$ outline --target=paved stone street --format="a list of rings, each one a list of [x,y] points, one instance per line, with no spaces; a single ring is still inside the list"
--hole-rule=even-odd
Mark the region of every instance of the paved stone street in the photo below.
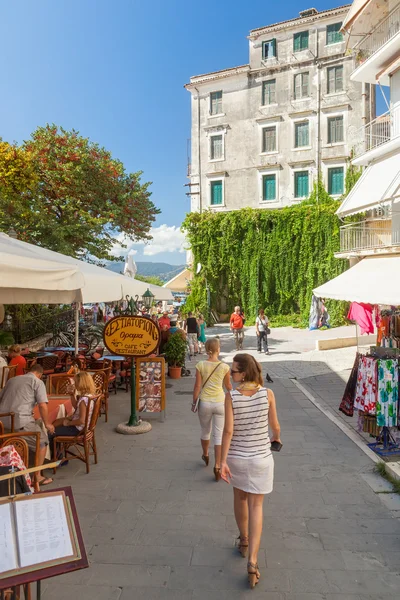
[[[311,350],[299,342],[287,340],[276,355],[278,331],[272,336],[271,357],[261,356],[275,382],[271,386],[276,395],[284,448],[276,457],[275,490],[265,501],[264,528],[260,556],[261,580],[254,592],[247,589],[246,563],[233,548],[237,531],[232,510],[232,491],[226,483],[213,481],[211,465],[206,469],[201,460],[198,419],[189,409],[193,384],[194,363],[190,365],[192,375],[175,382],[168,380],[167,419],[163,424],[154,420],[152,432],[141,436],[123,436],[114,432],[114,427],[129,416],[129,395],[123,391],[111,396],[109,422],[98,425],[99,464],[86,476],[83,465],[71,463],[57,472],[56,485],[72,485],[91,564],[89,569],[48,581],[44,587],[44,600],[64,600],[76,597],[88,600],[159,600],[236,600],[249,597],[267,600],[392,600],[400,594],[400,520],[385,500],[387,483],[374,473],[371,460],[299,391],[290,377],[304,375],[313,378],[332,377],[333,394],[340,394],[339,378],[328,365],[330,359],[298,360]],[[222,326],[207,333],[221,335],[225,360],[231,360],[232,338]],[[250,330],[245,347],[254,349],[254,334]],[[297,355],[281,353],[289,345]]]

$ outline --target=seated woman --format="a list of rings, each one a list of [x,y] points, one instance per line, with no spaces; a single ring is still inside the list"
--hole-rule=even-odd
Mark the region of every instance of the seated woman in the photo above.
[[[27,366],[26,360],[21,354],[21,347],[16,344],[9,347],[8,353],[9,361],[9,366],[15,366],[17,367],[16,371],[16,375],[24,375],[25,370]]]
[[[74,386],[71,386],[71,403],[75,410],[73,414],[64,418],[56,419],[53,423],[55,430],[53,434],[49,435],[49,439],[51,446],[52,451],[53,449],[52,440],[57,436],[76,436],[82,431],[85,425],[87,412],[90,398],[95,395],[95,386],[93,378],[86,372],[80,372],[74,375]],[[91,414],[88,415],[90,420]]]

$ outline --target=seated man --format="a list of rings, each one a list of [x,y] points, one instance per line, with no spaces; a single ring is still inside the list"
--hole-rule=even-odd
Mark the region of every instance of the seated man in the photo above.
[[[28,373],[19,377],[11,378],[0,392],[0,413],[6,413],[11,412],[15,413],[15,431],[40,432],[40,446],[39,465],[43,465],[46,454],[46,450],[48,445],[48,433],[54,433],[54,426],[48,421],[48,400],[45,386],[42,380],[43,370],[42,366],[34,364]],[[47,479],[39,472],[37,481],[41,485],[46,485],[52,482],[52,479]],[[34,404],[38,404],[41,419],[35,420],[33,414]],[[32,437],[27,437],[26,440],[30,448],[34,450],[36,446],[36,440]],[[8,418],[2,418],[5,428],[8,426]]]

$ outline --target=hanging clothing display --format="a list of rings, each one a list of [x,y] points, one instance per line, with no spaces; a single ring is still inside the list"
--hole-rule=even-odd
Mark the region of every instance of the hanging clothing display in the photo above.
[[[353,302],[350,307],[347,319],[351,321],[355,321],[359,326],[362,334],[364,333],[369,334],[374,333],[374,327],[372,317],[372,306],[368,304]]]
[[[385,426],[390,427],[398,425],[398,360],[394,359],[382,359],[378,361],[378,400],[376,404],[377,425],[381,427]]]
[[[345,389],[341,404],[340,403],[339,410],[347,416],[353,416],[354,412],[354,407],[355,395],[358,378],[358,369],[361,355],[357,352],[355,359],[352,370]]]
[[[356,388],[354,402],[354,408],[362,411],[368,414],[376,414],[377,386],[377,365],[375,359],[365,356],[361,356],[359,363]]]

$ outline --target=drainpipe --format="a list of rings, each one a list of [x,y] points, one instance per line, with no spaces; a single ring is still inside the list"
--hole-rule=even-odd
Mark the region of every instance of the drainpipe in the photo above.
[[[316,200],[318,205],[319,201],[319,183],[321,164],[321,149],[320,145],[321,131],[321,67],[320,63],[317,63],[317,129],[316,152],[317,177]]]
[[[198,123],[198,172],[199,182],[198,186],[199,190],[199,213],[202,214],[202,190],[201,179],[202,175],[201,162],[201,150],[200,127],[201,123],[200,102],[200,94],[198,88],[194,87],[197,93],[197,101]]]
[[[366,84],[364,81],[362,84],[362,120],[363,126],[365,126],[367,122],[366,107]]]

